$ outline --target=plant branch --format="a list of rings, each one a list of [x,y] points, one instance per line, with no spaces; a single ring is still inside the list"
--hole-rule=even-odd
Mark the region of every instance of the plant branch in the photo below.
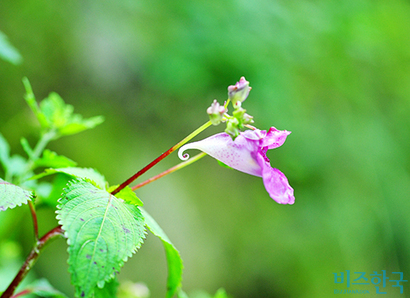
[[[43,132],[31,155],[29,155],[29,159],[26,165],[25,171],[20,176],[22,179],[31,169],[32,171],[35,167],[35,163],[38,158],[40,158],[41,155],[45,149],[49,142],[56,138],[58,136],[56,130],[54,129],[50,129],[49,131]]]
[[[31,269],[34,265],[43,249],[51,240],[64,235],[61,225],[60,225],[47,232],[42,238],[38,240],[35,246],[27,257],[25,262],[13,280],[8,287],[3,293],[0,298],[8,298],[12,297],[13,293],[20,283]]]
[[[33,221],[34,234],[36,243],[39,241],[38,228],[37,216],[36,214],[35,207],[32,201],[29,200],[28,202]]]
[[[182,162],[179,164],[163,172],[140,183],[135,186],[131,187],[134,192],[135,190],[144,186],[168,174],[172,173],[189,165],[207,155],[206,153],[202,152],[197,155],[193,157],[186,161]]]
[[[154,160],[149,164],[132,176],[127,180],[118,186],[115,190],[110,193],[114,195],[123,189],[130,184],[139,177],[167,156],[179,148],[208,127],[212,125],[211,121],[208,121],[200,127],[186,137],[178,143],[169,149]]]
[[[55,129],[51,129],[42,134],[42,135],[39,141],[36,145],[33,151],[33,155],[36,159],[40,157],[41,153],[43,152],[47,145],[50,141],[56,138],[57,134],[57,133]]]

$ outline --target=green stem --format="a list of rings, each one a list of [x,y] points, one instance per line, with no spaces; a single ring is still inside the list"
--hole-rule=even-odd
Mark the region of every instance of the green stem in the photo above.
[[[195,162],[200,159],[206,155],[208,155],[207,154],[203,152],[183,162],[159,174],[140,183],[133,187],[132,188],[133,191],[146,185],[164,176],[174,172],[187,166]]]
[[[224,105],[224,107],[226,110],[228,106],[230,101],[230,98],[228,98]]]
[[[33,156],[35,159],[39,158],[42,153],[50,141],[54,139],[55,138],[57,134],[55,130],[53,129],[52,129],[42,134],[42,135],[39,141],[36,145],[33,151]]]
[[[167,156],[179,148],[197,135],[201,132],[207,128],[212,125],[211,121],[208,121],[175,145],[162,154],[149,164],[132,176],[124,182],[118,186],[115,190],[110,193],[114,195],[123,189],[130,184],[140,176],[143,174]]]
[[[49,130],[41,135],[40,139],[34,148],[33,152],[29,158],[29,162],[27,163],[25,172],[21,175],[21,179],[23,179],[27,172],[28,172],[33,169],[34,164],[35,162],[41,155],[50,141],[56,138],[57,134],[56,129],[51,129],[53,130]]]

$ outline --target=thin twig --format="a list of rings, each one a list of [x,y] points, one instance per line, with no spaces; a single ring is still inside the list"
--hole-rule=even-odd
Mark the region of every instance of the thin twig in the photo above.
[[[132,190],[135,191],[135,190],[144,186],[152,182],[157,180],[162,177],[166,175],[174,172],[177,170],[181,169],[190,164],[198,160],[208,154],[202,152],[186,161],[182,162],[179,164],[161,173],[142,182],[132,187]]]
[[[27,258],[25,262],[13,280],[8,287],[3,293],[0,298],[8,298],[12,297],[15,290],[33,266],[37,260],[41,252],[49,241],[57,237],[65,235],[62,229],[61,224],[51,230],[47,233],[40,239],[39,239]]]
[[[119,192],[134,181],[135,180],[167,156],[179,148],[194,137],[207,128],[212,125],[211,121],[209,121],[204,124],[175,145],[162,154],[153,161],[146,166],[121,184],[113,191],[110,193],[113,195],[117,194]]]
[[[37,217],[34,204],[33,202],[29,200],[28,202],[33,221],[34,235],[36,243],[37,243],[39,239],[38,230],[38,226]]]

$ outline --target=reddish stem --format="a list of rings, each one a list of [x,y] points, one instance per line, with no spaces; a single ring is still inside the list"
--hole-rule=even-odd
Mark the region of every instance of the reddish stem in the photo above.
[[[24,290],[12,296],[11,298],[15,298],[26,295],[27,294],[29,294],[33,291],[31,290]]]
[[[198,160],[206,155],[207,154],[203,152],[193,157],[188,160],[181,163],[167,170],[136,185],[131,188],[133,191],[146,185],[163,177],[164,176],[174,172],[185,167],[186,166]]]
[[[31,216],[32,214],[33,224],[35,240],[37,242],[39,238],[38,231],[38,226],[37,217],[35,209],[35,207],[32,201],[28,201],[28,204],[30,208]]]
[[[135,190],[144,186],[154,181],[159,179],[168,174],[173,172],[173,168],[171,168],[157,175],[146,180],[145,181],[138,184],[132,187],[132,190],[135,191]]]
[[[142,169],[135,174],[120,185],[113,191],[110,193],[113,195],[117,194],[119,192],[134,181],[135,180],[163,159],[177,149],[175,147],[174,145],[173,147],[169,149]]]
[[[42,250],[49,241],[59,236],[63,236],[64,232],[62,229],[61,224],[48,232],[42,238],[38,240],[35,246],[30,253],[25,262],[13,280],[8,287],[3,293],[0,298],[8,298],[12,297],[14,292],[17,287],[27,274],[33,266],[37,260]]]
[[[115,195],[147,171],[167,156],[179,148],[194,137],[207,128],[212,125],[212,121],[208,121],[190,134],[178,143],[169,149],[149,164],[135,174],[116,188],[115,190],[110,193],[113,195]]]

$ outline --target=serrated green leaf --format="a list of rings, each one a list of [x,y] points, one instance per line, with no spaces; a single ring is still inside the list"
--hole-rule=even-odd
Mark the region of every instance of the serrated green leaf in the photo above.
[[[40,107],[41,111],[46,117],[51,126],[57,129],[60,135],[69,135],[73,134],[78,133],[84,130],[93,128],[104,121],[102,116],[98,116],[87,119],[83,119],[81,115],[77,114],[73,114],[74,109],[72,105],[66,104],[62,98],[56,93],[52,91],[49,96],[40,103]]]
[[[71,121],[59,130],[59,131],[61,135],[68,135],[75,134],[88,129],[91,129],[100,124],[104,121],[104,117],[102,116],[97,116],[86,119],[83,119],[80,115],[76,114],[69,120]]]
[[[138,198],[133,190],[128,186],[127,186],[115,195],[117,198],[121,198],[122,199],[126,202],[137,206],[143,206],[143,202]],[[114,185],[116,186],[110,186],[107,191],[111,193],[111,192],[115,190],[119,185]]]
[[[77,163],[70,159],[64,156],[58,154],[50,150],[46,149],[45,149],[43,153],[43,156],[35,161],[35,165],[38,167],[46,167],[57,168],[74,167]]]
[[[30,293],[37,295],[39,297],[43,297],[64,298],[68,298],[67,296],[54,288],[52,286],[45,278],[37,280],[26,287],[25,290],[30,291]]]
[[[45,116],[51,126],[56,128],[60,128],[64,126],[67,122],[71,115],[74,109],[72,105],[66,105],[62,98],[55,92],[51,92],[48,97],[42,100],[39,105],[41,111]]]
[[[141,208],[141,211],[145,219],[145,223],[149,230],[156,236],[160,238],[163,243],[165,249],[168,267],[167,291],[166,298],[174,297],[173,296],[181,285],[182,280],[183,264],[182,260],[180,256],[179,252],[171,242],[168,237],[162,229],[152,217],[147,213],[145,209]]]
[[[57,207],[57,218],[63,229],[67,238],[69,256],[68,260],[72,281],[76,288],[76,297],[92,297],[96,286],[103,287],[105,282],[110,281],[120,269],[124,263],[141,245],[145,236],[144,219],[140,211],[136,206],[124,203],[124,201],[113,196],[106,191],[97,188],[87,181],[80,179],[74,179],[64,191]]]
[[[23,60],[22,57],[18,51],[14,46],[12,46],[8,39],[6,35],[0,31],[0,58],[13,64],[16,65],[20,64]]]
[[[94,169],[90,168],[67,167],[66,168],[46,169],[44,172],[34,176],[30,179],[35,180],[36,180],[52,174],[59,173],[64,173],[73,177],[79,178],[88,179],[94,182],[99,188],[104,189],[106,184],[105,177],[99,173]]]
[[[56,137],[78,133],[84,130],[93,128],[103,122],[104,118],[100,116],[84,119],[80,114],[73,114],[74,109],[72,105],[66,104],[62,98],[56,92],[51,92],[48,97],[44,99],[38,104],[37,103],[30,84],[27,78],[23,78],[23,81],[26,91],[25,99],[39,121],[42,127],[57,133]]]
[[[23,204],[27,204],[28,200],[31,200],[32,193],[20,187],[0,179],[0,211],[3,211],[7,209],[11,209],[17,206],[21,206]]]

